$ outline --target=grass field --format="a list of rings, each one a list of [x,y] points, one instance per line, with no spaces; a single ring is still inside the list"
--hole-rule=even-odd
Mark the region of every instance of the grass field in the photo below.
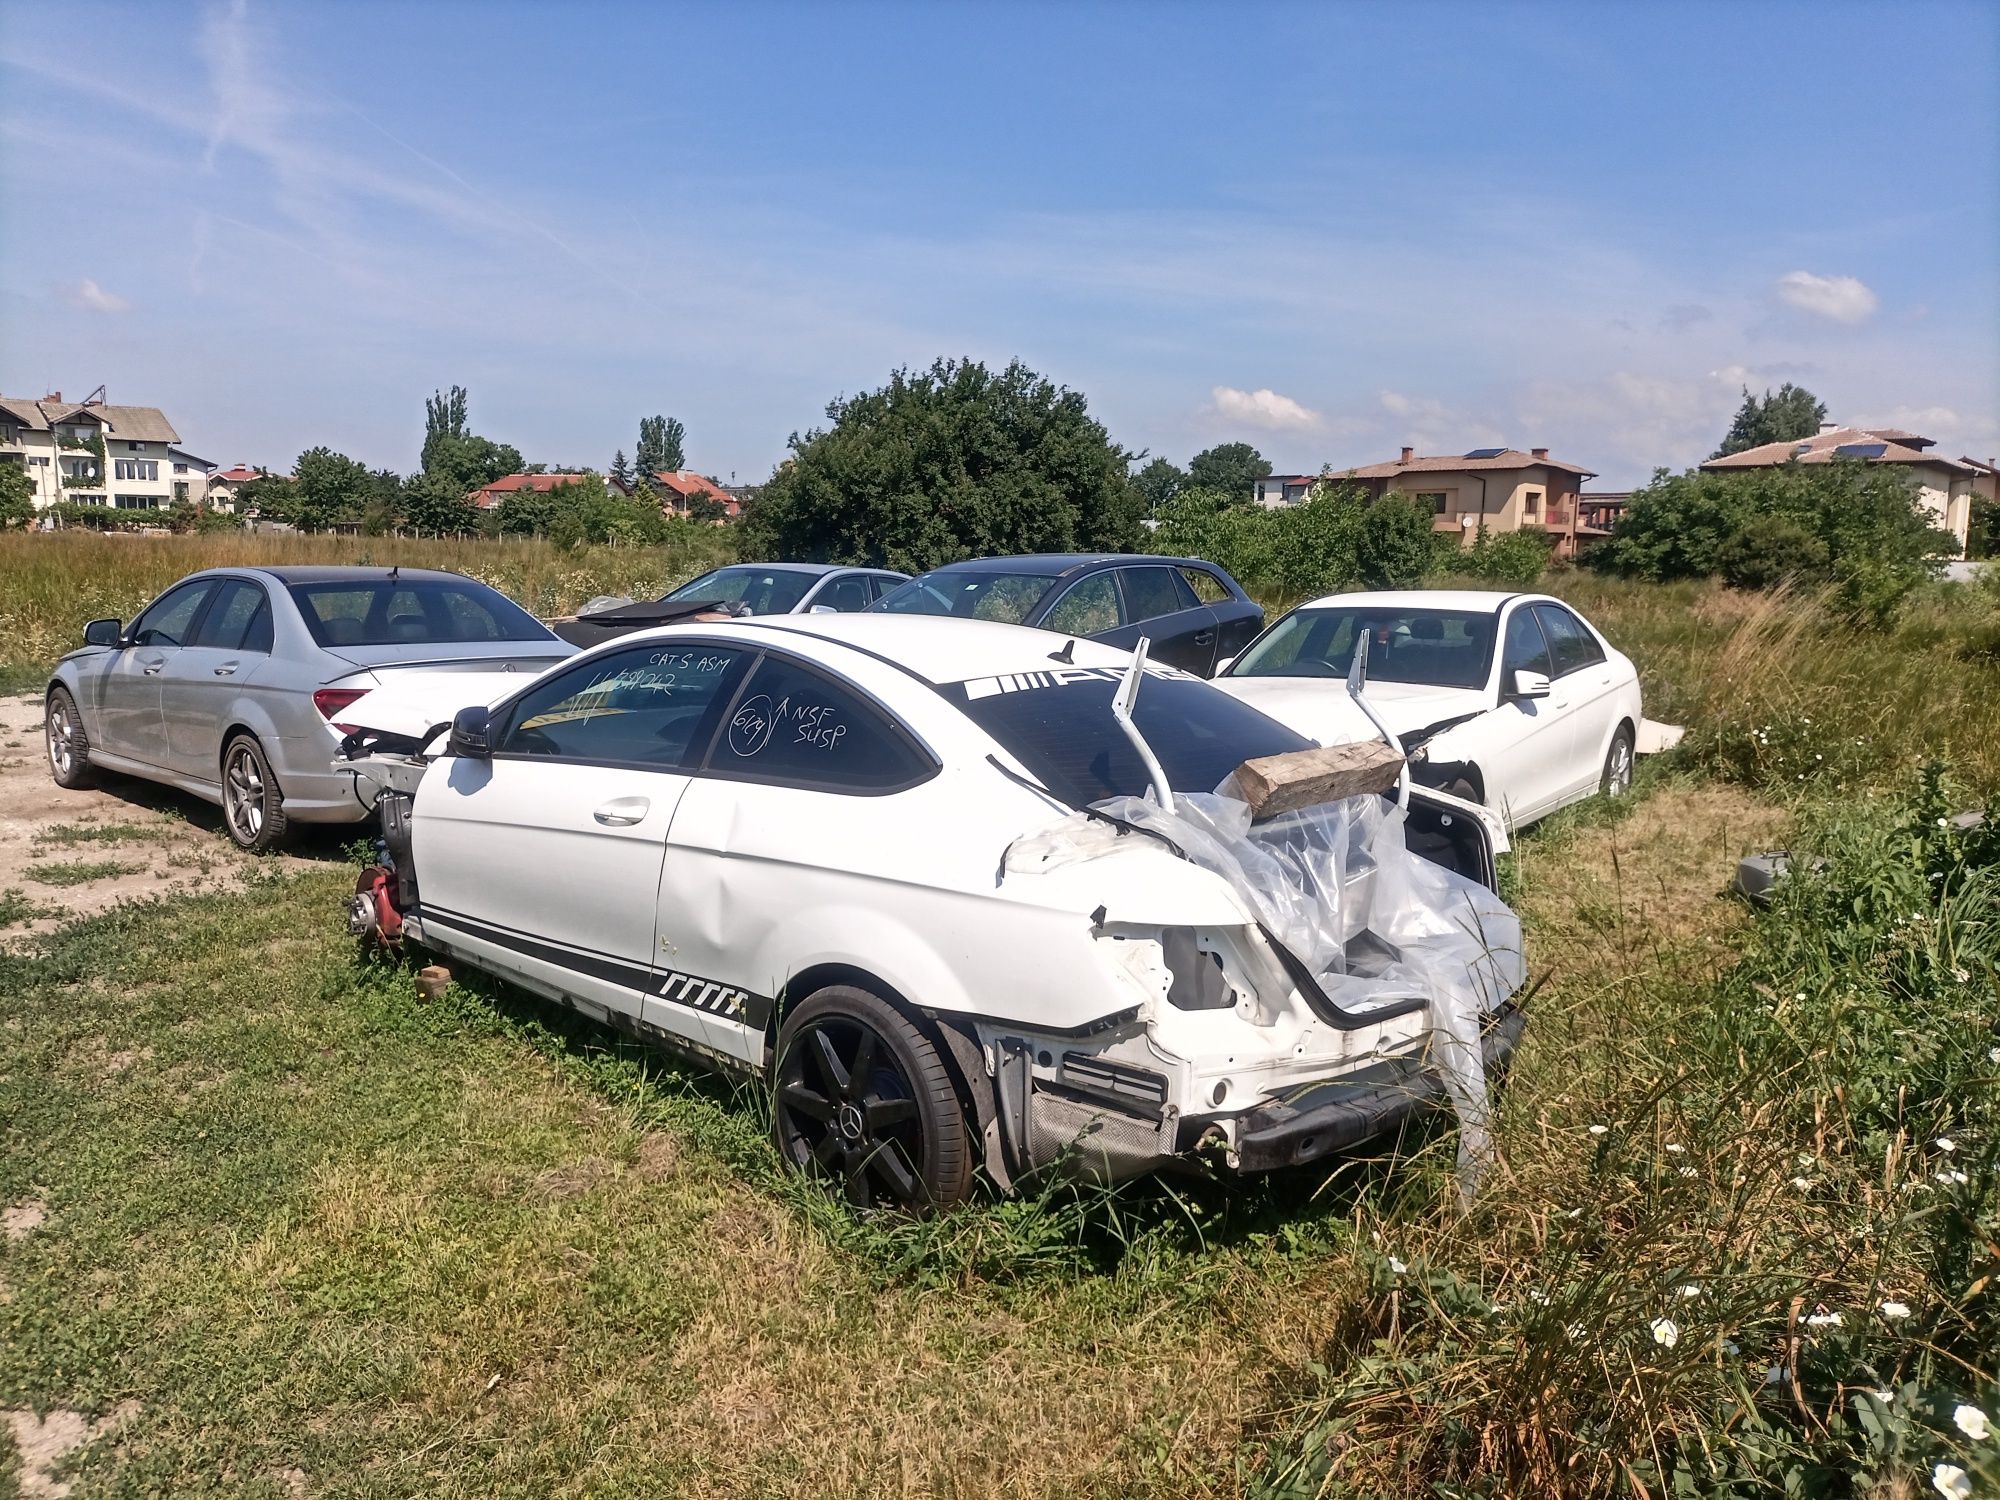
[[[2000,784],[1990,603],[1940,593],[1888,637],[1845,637],[1811,601],[1611,586],[1575,575],[1553,581],[1641,662],[1651,712],[1690,724],[1690,744],[1618,806],[1574,809],[1523,837],[1508,874],[1542,988],[1498,1121],[1498,1160],[1471,1212],[1457,1208],[1447,1130],[1375,1157],[1243,1185],[1183,1180],[977,1206],[927,1224],[858,1217],[775,1170],[758,1107],[556,1011],[476,980],[419,1005],[405,968],[357,961],[337,925],[350,874],[328,847],[320,869],[258,878],[242,893],[119,908],[0,957],[0,1498],[65,1478],[75,1498],[146,1493],[260,1495],[1918,1495],[1941,1462],[2000,1486],[2000,1448],[1960,1406],[2000,1415],[2000,839],[1951,826],[1945,813]],[[1721,893],[1738,854],[1783,843],[1827,858],[1760,919]],[[50,859],[105,859],[125,847],[112,835],[48,841]],[[522,556],[516,597],[541,587],[572,559]],[[16,1446],[59,1456],[8,1477],[9,1426]],[[1916,773],[1929,754],[1949,760],[1948,788]]]

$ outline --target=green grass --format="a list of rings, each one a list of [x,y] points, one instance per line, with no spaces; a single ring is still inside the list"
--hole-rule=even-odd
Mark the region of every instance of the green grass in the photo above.
[[[18,888],[0,889],[0,930],[31,922],[51,913],[52,909],[34,901]]]
[[[59,824],[37,831],[33,839],[35,849],[65,848],[165,841],[172,837],[174,824],[165,822],[147,825],[123,823],[115,824]]]
[[[97,861],[42,861],[27,865],[23,872],[30,881],[53,887],[69,887],[140,872],[145,866],[112,860]]]

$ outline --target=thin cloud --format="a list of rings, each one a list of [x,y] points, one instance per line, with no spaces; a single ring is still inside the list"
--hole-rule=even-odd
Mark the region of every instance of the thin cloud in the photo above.
[[[1292,398],[1266,388],[1251,392],[1224,386],[1212,388],[1213,407],[1216,412],[1230,420],[1271,431],[1305,431],[1317,429],[1321,424],[1321,416]]]
[[[94,279],[84,278],[76,282],[64,284],[57,289],[57,295],[71,306],[88,311],[106,314],[119,314],[130,310],[131,305],[128,300],[104,289]]]
[[[1854,324],[1864,321],[1877,310],[1879,300],[1875,292],[1859,279],[1851,276],[1823,276],[1799,269],[1780,277],[1776,287],[1777,297],[1789,305],[1814,316],[1841,323]]]

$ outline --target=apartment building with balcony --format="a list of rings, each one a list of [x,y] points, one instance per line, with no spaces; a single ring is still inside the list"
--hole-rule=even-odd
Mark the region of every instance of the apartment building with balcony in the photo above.
[[[1545,447],[1525,451],[1504,447],[1479,448],[1462,455],[1417,455],[1412,447],[1404,447],[1398,460],[1333,472],[1326,477],[1333,483],[1349,482],[1364,488],[1373,499],[1389,493],[1406,494],[1432,507],[1435,531],[1455,533],[1469,547],[1482,531],[1489,534],[1521,530],[1544,531],[1552,537],[1557,555],[1573,557],[1580,542],[1594,533],[1578,512],[1581,484],[1597,475],[1577,465],[1552,458]]]
[[[38,511],[63,503],[131,510],[160,509],[175,503],[177,479],[191,490],[191,473],[175,474],[175,465],[201,462],[173,455],[180,437],[159,408],[108,404],[97,395],[82,403],[66,403],[59,392],[37,399],[0,396],[0,461],[23,466],[33,485],[33,504]]]

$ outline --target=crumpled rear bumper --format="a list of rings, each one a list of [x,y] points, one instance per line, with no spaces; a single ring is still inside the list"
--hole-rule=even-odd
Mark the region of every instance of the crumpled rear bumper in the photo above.
[[[1267,1171],[1310,1161],[1395,1131],[1412,1118],[1447,1103],[1443,1082],[1416,1057],[1392,1060],[1311,1087],[1287,1101],[1271,1103],[1242,1115],[1235,1138],[1234,1167],[1243,1172]],[[1505,1067],[1526,1023],[1526,1008],[1508,1003],[1484,1033],[1481,1044],[1488,1076]]]

